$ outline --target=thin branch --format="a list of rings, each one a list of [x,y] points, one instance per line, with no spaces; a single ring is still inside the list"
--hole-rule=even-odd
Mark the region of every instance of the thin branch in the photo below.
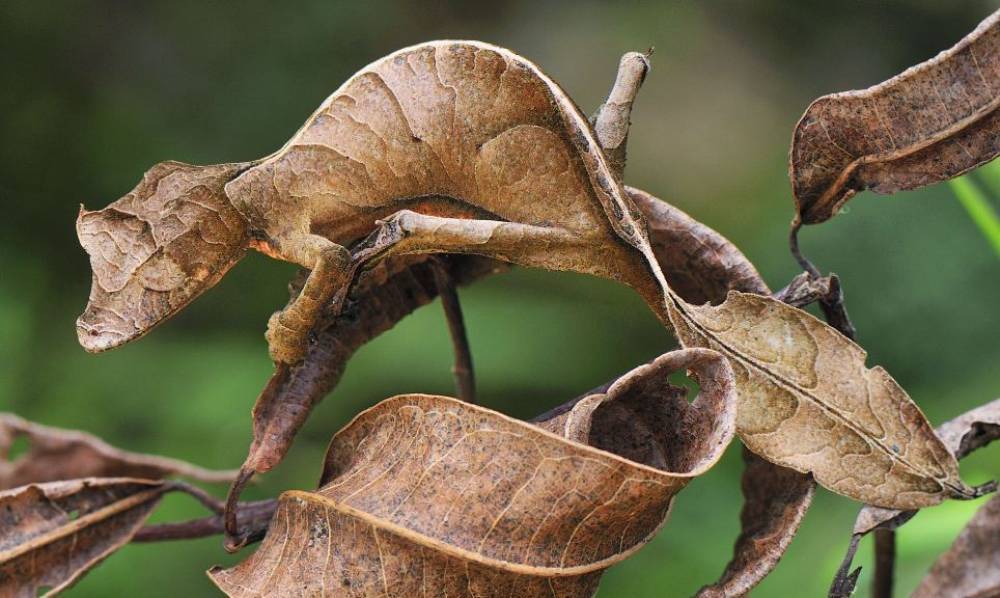
[[[191,496],[204,506],[217,515],[223,514],[225,507],[225,503],[199,487],[177,480],[169,483],[169,489],[183,492]]]
[[[224,532],[225,536],[223,544],[226,551],[230,553],[236,553],[249,542],[248,536],[241,534],[238,521],[238,499],[243,489],[253,476],[254,471],[241,469],[239,477],[235,480],[230,488],[225,505],[223,519]]]
[[[814,278],[820,278],[821,274],[812,262],[802,254],[799,245],[798,234],[802,224],[797,216],[791,227],[789,237],[789,242],[791,253],[802,269],[810,274]]]
[[[895,559],[895,539],[896,534],[894,530],[879,529],[875,531],[875,572],[872,584],[872,598],[891,598],[894,579]]]
[[[164,523],[145,526],[139,530],[133,538],[132,542],[152,542],[202,538],[225,533],[225,521],[221,513],[212,516],[181,522]],[[244,527],[245,543],[256,542],[263,538],[277,505],[275,498],[253,502],[239,503],[238,508]]]
[[[462,312],[457,293],[455,283],[447,267],[447,263],[436,257],[431,257],[430,263],[439,296],[440,296],[453,346],[455,361],[452,369],[455,379],[458,397],[464,401],[475,404],[476,400],[475,393],[475,380],[472,359]]]

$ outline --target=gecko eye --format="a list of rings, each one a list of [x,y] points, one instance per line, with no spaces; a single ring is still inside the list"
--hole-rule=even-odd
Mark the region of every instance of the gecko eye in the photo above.
[[[78,340],[88,351],[103,351],[137,338],[174,313],[217,282],[245,252],[248,240],[246,221],[228,200],[222,187],[246,165],[234,164],[201,167],[174,162],[163,162],[150,169],[133,191],[102,210],[90,212],[82,208],[76,225],[80,242],[89,255],[93,274],[91,294],[86,309],[77,321]]]

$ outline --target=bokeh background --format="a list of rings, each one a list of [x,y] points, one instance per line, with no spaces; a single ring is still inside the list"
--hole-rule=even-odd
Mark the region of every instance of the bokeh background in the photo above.
[[[251,405],[271,370],[262,336],[269,313],[283,305],[293,268],[253,254],[185,312],[136,344],[96,357],[79,349],[72,322],[86,302],[91,273],[73,232],[78,204],[99,208],[131,189],[148,166],[167,158],[202,164],[254,159],[278,148],[325,97],[359,67],[402,46],[437,38],[475,38],[506,46],[537,62],[588,112],[603,100],[622,52],[655,46],[654,66],[635,108],[627,181],[665,198],[736,241],[776,289],[797,273],[785,242],[793,207],[785,170],[792,127],[811,99],[826,93],[871,85],[950,46],[996,8],[995,2],[916,0],[905,2],[624,2],[495,0],[491,2],[394,1],[88,2],[65,0],[58,3],[5,1],[0,8],[0,286],[0,407],[44,423],[84,429],[128,449],[159,453],[218,468],[236,467],[249,446]],[[822,268],[842,275],[851,312],[872,362],[884,365],[937,423],[999,395],[1000,262],[945,184],[887,198],[864,193],[841,217],[803,232],[803,248]],[[534,415],[669,349],[674,342],[635,296],[602,280],[522,270],[479,283],[462,292],[483,404],[519,417]],[[390,395],[414,391],[451,394],[450,347],[439,306],[427,306],[358,353],[337,390],[318,407],[285,462],[246,494],[250,498],[272,496],[287,488],[313,488],[326,441],[353,414]],[[605,576],[601,596],[685,596],[718,577],[738,531],[740,458],[735,442],[724,461],[680,495],[671,521],[653,543]],[[82,581],[69,595],[211,596],[216,594],[203,572],[209,565],[233,563],[217,537],[198,541],[127,547]],[[823,596],[844,551],[857,504],[822,490],[786,557],[756,593],[761,596]],[[899,591],[908,592],[980,503],[952,503],[926,510],[899,532]],[[1000,473],[996,446],[962,463],[967,481],[980,482]],[[170,497],[154,520],[202,516],[201,508],[185,497]],[[1000,173],[995,166],[975,176],[998,206]],[[857,563],[870,566],[870,540],[864,541]]]

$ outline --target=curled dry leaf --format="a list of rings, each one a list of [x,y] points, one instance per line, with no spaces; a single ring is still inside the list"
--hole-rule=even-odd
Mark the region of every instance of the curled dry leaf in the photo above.
[[[697,595],[702,598],[710,598],[745,595],[774,569],[793,538],[813,499],[816,485],[809,476],[769,463],[744,448],[745,469],[742,480],[742,488],[745,502],[741,515],[741,532],[734,547],[734,555],[720,579],[713,584],[702,588]]]
[[[15,415],[0,413],[0,490],[12,488],[32,483],[95,477],[124,477],[156,479],[177,475],[208,482],[229,482],[235,478],[236,472],[208,470],[176,459],[130,452],[115,448],[96,437],[82,432],[51,427],[27,421]],[[5,459],[17,438],[25,438],[29,444],[28,450],[11,461]]]
[[[412,595],[422,592],[463,596],[536,595],[591,596],[603,570],[642,547],[663,524],[675,494],[717,460],[733,435],[735,396],[728,364],[713,351],[685,350],[667,354],[623,376],[605,392],[585,397],[536,426],[450,398],[411,394],[389,399],[358,416],[331,440],[318,492],[285,492],[264,542],[255,554],[231,569],[213,568],[209,575],[226,593],[236,596],[322,593]],[[691,368],[703,390],[690,405],[683,390],[670,386],[666,379],[677,368]]]
[[[941,555],[913,594],[913,598],[934,598],[942,596],[957,598],[974,598],[1000,595],[1000,496],[995,496],[980,508],[960,534],[948,551]]]
[[[1000,398],[974,409],[939,426],[936,431],[948,450],[952,452],[957,459],[962,459],[970,453],[989,444],[1000,437]],[[849,596],[853,591],[860,568],[851,573],[851,567],[860,539],[869,533],[878,530],[894,530],[908,521],[917,514],[917,510],[899,510],[867,505],[860,510],[855,522],[849,547],[831,587],[830,596]],[[995,483],[983,485],[982,492],[995,491]]]
[[[640,189],[626,187],[627,195],[645,218],[649,242],[657,263],[671,289],[687,302],[695,304],[722,302],[730,290],[767,295],[770,291],[753,265],[735,245],[719,233],[668,203]]]
[[[0,595],[14,597],[33,597],[48,588],[53,594],[66,589],[113,552],[128,542],[148,517],[168,487],[161,482],[126,478],[94,478],[27,485],[0,493]]]
[[[1000,115],[997,110],[1000,100],[1000,11],[983,21],[975,30],[950,49],[872,88],[823,96],[811,104],[795,128],[790,155],[789,173],[798,210],[798,220],[805,224],[821,223],[834,215],[856,192],[867,189],[884,194],[915,188],[952,178],[995,158],[1000,150]]]

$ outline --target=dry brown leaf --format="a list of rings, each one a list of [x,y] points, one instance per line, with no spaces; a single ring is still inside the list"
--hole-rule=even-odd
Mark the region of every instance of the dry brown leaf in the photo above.
[[[723,301],[730,290],[769,295],[770,291],[753,265],[740,250],[722,235],[670,204],[640,189],[625,187],[627,195],[646,219],[650,247],[670,288],[688,303],[699,304],[708,302],[717,303]]]
[[[954,454],[957,459],[962,459],[970,453],[989,444],[1000,437],[1000,399],[996,399],[967,412],[939,426],[936,431],[948,450]],[[849,596],[853,591],[860,569],[851,572],[851,566],[859,543],[862,537],[876,530],[894,530],[908,521],[917,514],[918,510],[899,510],[866,505],[859,512],[855,522],[849,547],[831,587],[830,596]],[[994,491],[997,486],[993,483],[982,486],[982,492]]]
[[[745,595],[773,570],[791,542],[812,501],[815,491],[815,484],[809,476],[769,463],[744,448],[745,469],[742,480],[744,506],[741,515],[741,533],[734,547],[734,555],[722,576],[717,582],[700,590],[697,596],[707,598]]]
[[[772,462],[803,472],[809,472],[826,488],[859,501],[893,508],[917,508],[936,504],[949,497],[972,498],[979,494],[961,481],[956,460],[938,438],[917,406],[881,367],[866,369],[864,349],[807,313],[768,297],[732,292],[720,306],[692,306],[674,302],[670,307],[676,331],[683,345],[715,348],[731,359],[740,394],[738,433],[747,447]]]
[[[15,415],[0,413],[0,490],[7,489],[34,483],[94,477],[126,477],[148,479],[158,479],[176,475],[207,482],[232,482],[237,472],[208,470],[176,459],[130,452],[114,448],[95,436],[82,432],[51,427],[27,421]],[[15,441],[22,437],[29,443],[28,450],[11,461],[6,458]]]
[[[0,493],[0,595],[7,597],[34,597],[47,589],[53,594],[66,589],[113,552],[128,542],[148,517],[168,487],[161,482],[127,478],[93,478],[28,485]]]
[[[999,438],[1000,438],[1000,398],[976,408],[939,426],[936,431],[948,449],[959,459]],[[864,535],[878,528],[885,529],[894,529],[914,516],[916,511],[903,511],[867,505],[860,510],[854,526],[853,535]]]
[[[640,548],[663,525],[675,493],[717,461],[733,435],[735,398],[728,363],[712,351],[686,350],[672,352],[623,376],[606,391],[577,400],[536,426],[454,399],[412,394],[387,400],[358,416],[331,441],[318,492],[285,492],[265,540],[255,554],[231,569],[212,569],[212,579],[229,595],[300,595],[314,593],[413,595],[422,591],[459,596],[539,595],[592,596],[602,571]],[[689,405],[683,390],[669,385],[666,377],[680,367],[692,369],[703,390]]]
[[[913,594],[912,598],[934,598],[944,596],[955,598],[983,598],[1000,595],[1000,496],[995,496],[980,508],[948,550],[939,557]]]
[[[952,178],[995,158],[1000,150],[1000,115],[996,109],[1000,103],[1000,11],[983,21],[976,29],[950,49],[878,85],[862,90],[833,94],[819,98],[810,105],[794,130],[789,169],[800,221],[805,224],[821,223],[834,215],[856,192],[867,189],[886,194],[915,188]]]

